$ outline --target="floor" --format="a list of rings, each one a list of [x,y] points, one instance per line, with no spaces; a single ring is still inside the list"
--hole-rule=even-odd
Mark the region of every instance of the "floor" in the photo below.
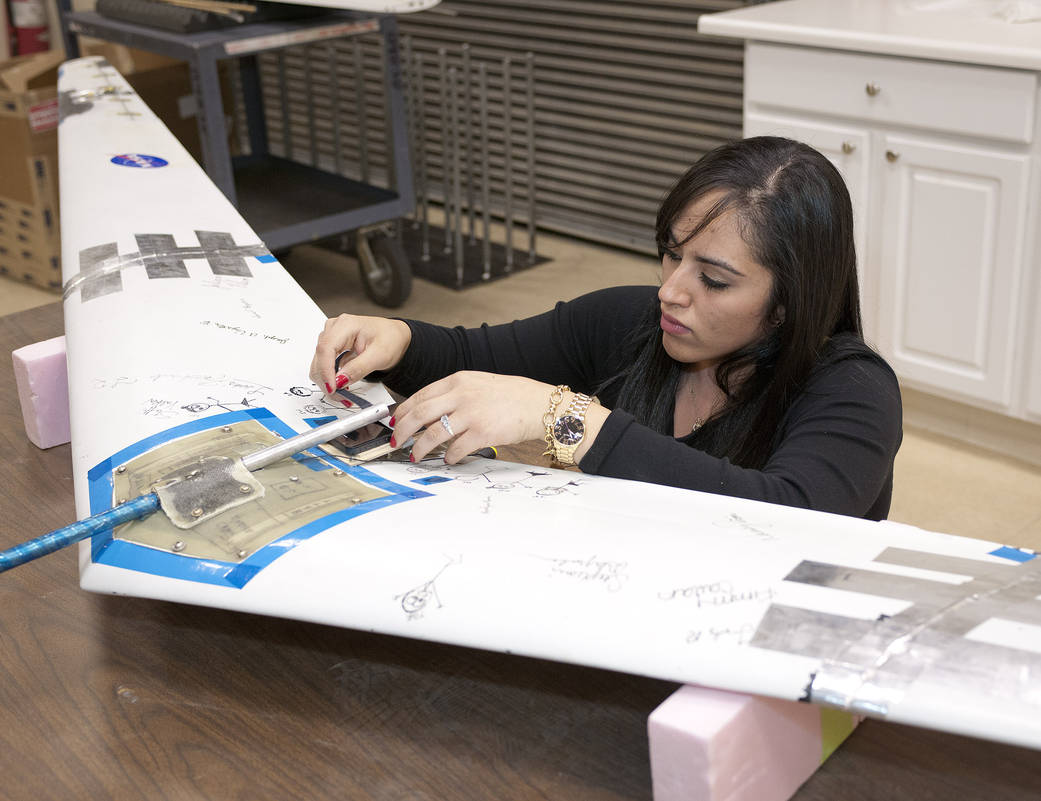
[[[539,254],[550,258],[549,262],[484,285],[457,291],[417,279],[406,305],[390,312],[369,302],[361,289],[356,263],[348,256],[309,246],[296,247],[282,261],[328,316],[344,312],[412,317],[442,324],[473,324],[505,321],[545,310],[559,299],[568,299],[595,288],[621,284],[656,283],[658,270],[655,260],[627,252],[542,233],[536,242]],[[894,499],[889,519],[929,529],[1041,550],[1041,468],[950,439],[905,426],[904,443],[897,457]],[[55,294],[0,277],[0,315],[57,301]],[[519,249],[526,250],[527,242],[518,242]]]

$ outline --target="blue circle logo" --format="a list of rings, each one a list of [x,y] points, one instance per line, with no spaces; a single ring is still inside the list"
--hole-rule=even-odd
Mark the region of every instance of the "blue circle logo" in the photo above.
[[[168,165],[168,161],[158,157],[144,154],[129,153],[115,156],[111,159],[112,163],[122,166],[141,168],[156,168],[163,167]]]

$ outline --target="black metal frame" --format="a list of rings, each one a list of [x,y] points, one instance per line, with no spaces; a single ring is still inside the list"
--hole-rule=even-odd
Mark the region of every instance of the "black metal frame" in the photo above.
[[[250,23],[211,31],[183,34],[107,18],[93,12],[71,12],[69,0],[58,0],[66,52],[72,59],[80,54],[75,35],[85,35],[186,61],[190,70],[205,171],[273,252],[405,216],[414,208],[414,195],[396,17],[392,15],[367,15],[340,11],[288,21]],[[383,42],[390,146],[393,156],[389,164],[389,190],[269,154],[257,54],[308,42],[321,42],[378,30]],[[217,63],[233,57],[238,61],[250,146],[250,155],[231,159]],[[300,208],[299,194],[309,193],[309,208]],[[324,202],[313,202],[315,188]],[[280,199],[288,205],[277,209]]]

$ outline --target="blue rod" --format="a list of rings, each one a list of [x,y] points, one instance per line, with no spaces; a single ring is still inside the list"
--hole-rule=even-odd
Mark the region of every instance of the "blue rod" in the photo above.
[[[98,532],[147,516],[160,508],[158,496],[153,492],[128,501],[115,507],[0,552],[0,572],[3,572],[87,538]]]
[[[131,500],[110,509],[0,552],[0,573],[63,548],[91,536],[95,533],[144,517],[160,509],[160,500],[154,492]],[[385,404],[369,407],[350,416],[336,420],[243,457],[242,465],[252,472],[306,449],[326,442],[389,415],[389,409]]]

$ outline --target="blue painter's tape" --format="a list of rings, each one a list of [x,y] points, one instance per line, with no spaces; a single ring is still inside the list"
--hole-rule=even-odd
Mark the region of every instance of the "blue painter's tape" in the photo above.
[[[989,552],[989,554],[1021,563],[1029,561],[1035,558],[1037,554],[1031,551],[1024,550],[1007,546],[1004,546]]]
[[[270,263],[277,262],[277,259],[274,255],[268,254],[269,255],[257,256],[257,260],[263,263]]]
[[[413,483],[427,485],[450,481],[453,479],[445,476],[428,476],[426,477],[413,480]]]
[[[323,416],[325,417],[305,418],[304,422],[313,428],[332,422],[339,418],[335,416]]]
[[[155,575],[229,587],[241,588],[266,567],[298,544],[340,523],[370,511],[405,501],[430,496],[426,492],[397,484],[360,467],[353,467],[333,457],[311,450],[293,456],[301,465],[316,471],[337,468],[365,483],[391,494],[343,509],[306,524],[261,548],[239,563],[176,554],[114,538],[111,529],[95,534],[91,542],[92,561]],[[88,471],[91,515],[112,508],[112,472],[114,468],[161,444],[192,434],[250,419],[256,420],[270,430],[287,438],[297,433],[265,408],[249,408],[192,421],[144,439],[122,450]]]
[[[303,466],[315,472],[320,472],[335,468],[331,465],[323,460],[327,459],[333,460],[328,455],[314,449],[310,449],[296,454],[293,454],[291,458]]]

